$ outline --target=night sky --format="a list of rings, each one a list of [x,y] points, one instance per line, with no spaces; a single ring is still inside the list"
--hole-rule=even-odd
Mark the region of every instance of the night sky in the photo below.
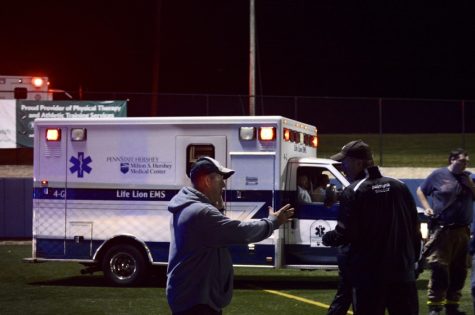
[[[91,1],[26,1],[2,1],[0,12],[0,75],[41,74],[49,76],[52,87],[75,92],[81,87],[87,91],[152,92],[153,72],[158,73],[158,90],[163,93],[193,93],[248,94],[249,5],[246,0],[203,0],[187,1],[179,0]],[[449,1],[444,6],[429,2],[427,6],[412,3],[408,5],[373,2],[347,4],[341,1],[297,0],[256,0],[257,44],[257,94],[274,95],[475,99],[475,20],[470,2]]]

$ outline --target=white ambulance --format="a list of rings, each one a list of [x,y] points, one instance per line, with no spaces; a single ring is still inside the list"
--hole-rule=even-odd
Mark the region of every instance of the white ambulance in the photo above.
[[[334,228],[339,204],[327,208],[322,199],[304,203],[297,200],[297,177],[305,174],[312,181],[320,175],[328,175],[332,188],[341,189],[349,184],[338,169],[339,163],[326,159],[317,159],[317,127],[279,116],[237,117],[179,117],[88,119],[35,119],[34,150],[34,174],[33,261],[75,261],[87,266],[85,272],[103,271],[107,279],[117,285],[130,285],[144,279],[152,266],[167,264],[170,236],[170,214],[167,209],[168,203],[181,187],[190,184],[188,173],[193,162],[202,155],[211,156],[236,172],[227,182],[225,191],[226,215],[239,220],[256,220],[268,216],[268,206],[278,209],[290,201],[296,208],[295,219],[274,232],[271,238],[255,244],[230,246],[235,266],[254,266],[275,268],[330,269],[336,267],[336,250],[322,245],[321,238],[325,232]]]
[[[0,75],[0,99],[19,99],[34,100],[38,101],[43,100],[53,100],[53,93],[49,89],[49,82],[48,77],[42,76],[12,76]]]

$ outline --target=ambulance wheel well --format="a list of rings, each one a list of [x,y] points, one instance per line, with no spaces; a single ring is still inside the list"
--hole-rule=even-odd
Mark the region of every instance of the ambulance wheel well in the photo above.
[[[103,272],[108,283],[114,286],[134,286],[143,284],[146,280],[151,268],[151,264],[148,258],[146,246],[145,244],[131,237],[124,236],[120,236],[110,240],[102,246],[97,256],[96,261],[98,265]]]
[[[119,236],[109,240],[101,247],[96,259],[97,262],[101,263],[103,259],[105,254],[107,253],[109,249],[117,245],[129,245],[133,246],[140,251],[144,258],[149,264],[150,260],[148,254],[147,256],[147,251],[144,244],[130,236]]]

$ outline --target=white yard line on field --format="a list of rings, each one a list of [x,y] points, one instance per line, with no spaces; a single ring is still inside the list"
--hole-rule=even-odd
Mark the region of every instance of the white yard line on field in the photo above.
[[[287,298],[299,301],[305,303],[320,307],[325,309],[329,309],[329,305],[316,301],[311,300],[297,296],[290,294],[274,290],[270,290],[257,287],[254,287],[268,293],[281,296]],[[349,311],[348,310],[347,314],[353,314],[353,312]]]

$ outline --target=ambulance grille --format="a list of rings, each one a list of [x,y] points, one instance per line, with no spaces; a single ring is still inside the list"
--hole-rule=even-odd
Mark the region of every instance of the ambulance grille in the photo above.
[[[47,157],[60,157],[61,155],[61,143],[57,142],[49,143],[44,142],[43,144],[43,148],[44,156]]]
[[[258,150],[261,151],[275,151],[276,149],[276,141],[270,141],[266,142],[260,141],[258,143]]]

